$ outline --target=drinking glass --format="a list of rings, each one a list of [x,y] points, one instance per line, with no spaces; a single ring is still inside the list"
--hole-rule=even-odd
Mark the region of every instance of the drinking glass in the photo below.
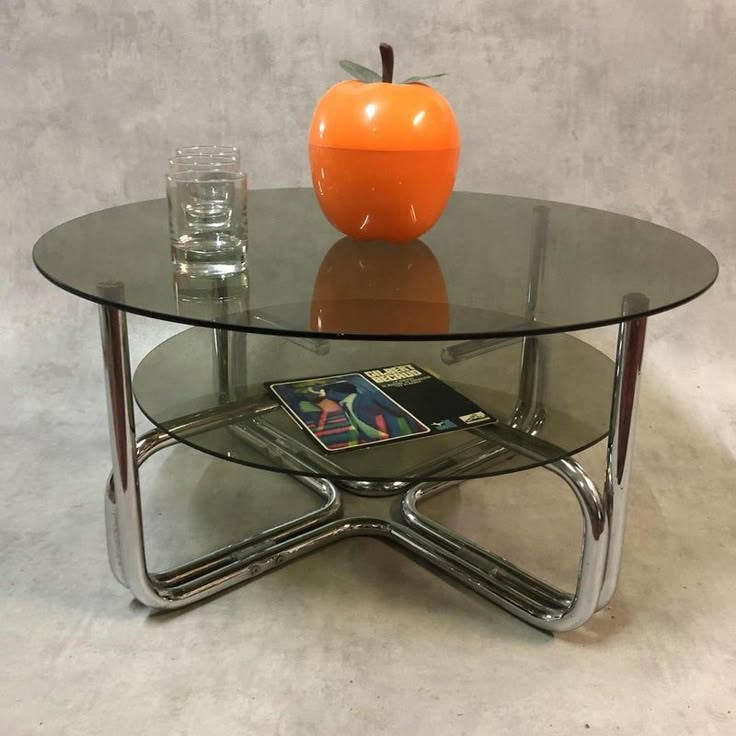
[[[172,261],[176,272],[193,276],[225,276],[244,271],[246,266],[247,242],[247,179],[245,174],[239,171],[227,171],[211,167],[184,171],[170,170],[167,176],[167,196],[168,202]]]
[[[175,149],[177,156],[223,156],[234,157],[240,163],[240,151],[239,147],[235,146],[207,145],[198,145],[196,146],[188,146]]]
[[[176,155],[168,160],[168,168],[169,172],[197,171],[216,170],[235,172],[240,172],[240,160],[234,156],[201,154],[199,155]]]

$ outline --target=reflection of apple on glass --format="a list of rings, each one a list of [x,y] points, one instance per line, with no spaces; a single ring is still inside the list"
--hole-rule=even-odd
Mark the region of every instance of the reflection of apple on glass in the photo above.
[[[367,243],[344,238],[332,246],[322,261],[314,284],[310,317],[311,330],[336,333],[371,334],[429,334],[446,333],[449,328],[449,309],[446,285],[440,266],[430,248],[420,240],[398,246],[381,241]]]
[[[324,215],[340,231],[357,240],[413,241],[432,227],[441,215],[453,188],[459,155],[459,131],[451,106],[440,93],[419,80],[432,77],[412,77],[400,83],[393,83],[393,50],[386,44],[381,44],[383,75],[349,61],[342,61],[340,66],[357,78],[336,84],[327,91],[317,104],[309,131],[309,152],[313,186]]]

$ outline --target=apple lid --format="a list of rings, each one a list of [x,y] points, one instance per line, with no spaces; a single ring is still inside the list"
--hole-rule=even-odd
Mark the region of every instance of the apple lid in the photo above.
[[[336,84],[325,93],[316,106],[309,131],[309,145],[357,150],[394,151],[442,150],[459,148],[460,140],[456,119],[448,102],[438,91],[424,84],[363,83],[356,80],[348,80]]]

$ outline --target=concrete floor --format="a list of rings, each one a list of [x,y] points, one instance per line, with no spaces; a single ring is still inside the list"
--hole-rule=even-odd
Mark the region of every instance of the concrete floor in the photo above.
[[[553,637],[527,626],[483,600],[458,591],[378,540],[357,539],[341,543],[187,611],[156,616],[132,601],[107,569],[102,512],[102,489],[109,463],[94,308],[81,304],[76,329],[53,331],[35,345],[15,339],[2,370],[11,403],[2,417],[4,501],[0,527],[2,535],[0,626],[3,666],[0,670],[0,733],[15,736],[40,733],[63,734],[419,734],[729,734],[736,732],[736,525],[733,446],[700,418],[708,400],[686,363],[679,372],[687,391],[676,389],[662,369],[667,344],[685,332],[683,322],[666,315],[651,320],[651,367],[645,375],[622,581],[611,606],[577,631]],[[146,521],[154,569],[174,563],[304,509],[313,502],[303,489],[288,479],[220,462],[183,447],[161,453],[143,471]],[[426,504],[432,515],[561,585],[572,580],[580,529],[574,500],[559,482],[539,469],[528,474],[469,482]],[[147,333],[136,339],[142,320],[133,320],[132,334],[137,355],[161,336]],[[586,452],[583,461],[601,478],[602,447]],[[610,332],[590,337],[610,347]]]

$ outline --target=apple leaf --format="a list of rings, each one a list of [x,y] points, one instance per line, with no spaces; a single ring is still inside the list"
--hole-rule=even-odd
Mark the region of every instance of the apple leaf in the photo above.
[[[441,74],[436,74],[424,76],[414,76],[410,77],[401,83],[405,84],[422,81],[442,77],[447,75],[447,73],[439,73]]]
[[[369,83],[382,82],[382,77],[374,71],[368,68],[351,61],[344,59],[339,61],[339,64],[342,69],[359,81]]]

